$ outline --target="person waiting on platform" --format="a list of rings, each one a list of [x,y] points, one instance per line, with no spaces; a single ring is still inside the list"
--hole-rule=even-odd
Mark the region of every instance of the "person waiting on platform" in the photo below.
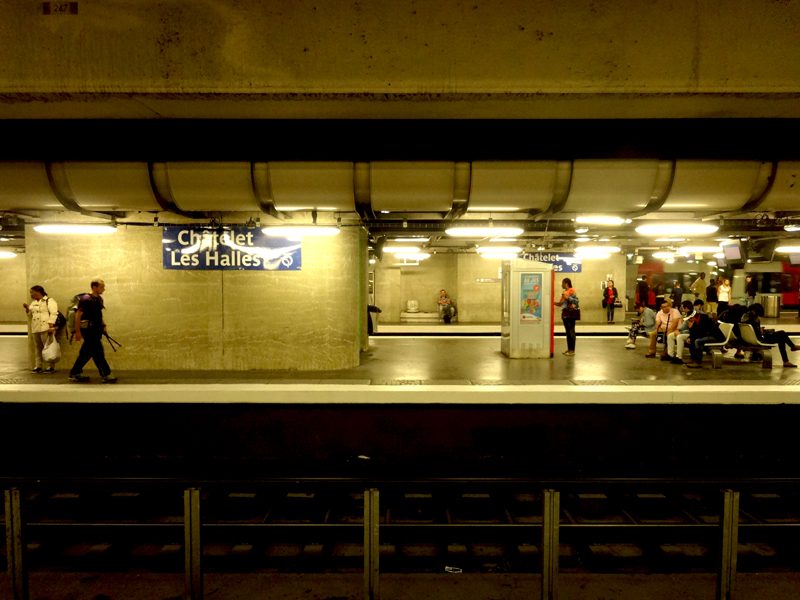
[[[696,299],[703,300],[706,298],[706,294],[707,284],[705,280],[706,272],[701,272],[695,282],[690,286],[689,291],[695,294]]]
[[[649,334],[650,340],[649,350],[645,357],[650,358],[655,357],[656,353],[657,337],[659,332],[664,332],[667,336],[678,327],[681,317],[680,312],[672,307],[669,301],[662,301],[661,308],[656,316],[656,328],[653,332]]]
[[[58,307],[56,301],[48,297],[43,287],[36,285],[30,289],[30,296],[33,301],[29,304],[22,303],[31,322],[31,330],[35,348],[35,365],[31,372],[51,374],[55,371],[53,363],[48,363],[47,368],[43,370],[42,350],[49,336],[57,334],[55,325],[58,315]]]
[[[699,299],[698,299],[693,302],[693,310],[696,312],[705,312],[705,304],[703,300]]]
[[[635,309],[639,315],[638,319],[633,319],[628,340],[625,346],[626,349],[635,349],[636,338],[639,333],[643,333],[649,336],[656,328],[656,313],[643,302],[639,301],[635,303]]]
[[[749,306],[753,305],[755,302],[756,296],[758,292],[758,286],[752,275],[746,275],[746,305]]]
[[[665,361],[668,360],[675,364],[683,364],[682,358],[682,354],[685,344],[689,338],[689,327],[688,320],[696,314],[692,302],[687,300],[682,302],[680,306],[680,310],[683,316],[680,324],[677,329],[667,335],[667,352],[661,359]]]
[[[576,322],[580,317],[580,306],[576,291],[572,286],[571,280],[565,277],[562,281],[562,288],[563,292],[560,300],[554,302],[554,306],[560,306],[562,310],[562,322],[564,326],[567,342],[567,350],[563,354],[567,356],[574,356],[576,343]]]
[[[607,316],[607,324],[614,324],[614,320],[615,302],[620,298],[614,284],[613,280],[609,280],[606,285],[605,289],[603,291],[603,298],[602,305],[606,308]]]
[[[684,290],[680,281],[676,280],[674,283],[674,287],[671,293],[670,299],[671,299],[673,307],[677,308],[681,307]]]
[[[764,333],[760,323],[760,319],[764,314],[763,306],[759,303],[755,303],[748,307],[748,310],[741,319],[741,324],[748,324],[752,326],[759,341],[768,344],[778,344],[784,368],[795,368],[798,366],[789,362],[786,350],[787,345],[792,352],[800,351],[800,347],[794,344],[785,331],[781,330],[775,331],[771,333]]]
[[[717,285],[717,281],[715,278],[711,278],[707,287],[706,288],[706,313],[713,317],[715,313],[717,313],[718,306]]]
[[[637,289],[638,301],[645,306],[649,306],[649,295],[650,287],[647,282],[647,276],[642,274],[640,281],[637,282]]]
[[[715,342],[722,342],[725,338],[717,324],[707,315],[703,313],[695,313],[694,316],[688,319],[689,332],[691,343],[689,344],[692,361],[685,365],[690,368],[702,368],[702,360],[705,344]]]
[[[451,322],[451,318],[455,315],[455,308],[447,295],[446,290],[440,290],[440,295],[437,300],[439,317],[439,323],[443,322],[448,324]]]
[[[721,314],[728,309],[732,298],[730,280],[726,278],[720,278],[718,281],[717,291],[718,305],[718,312]]]

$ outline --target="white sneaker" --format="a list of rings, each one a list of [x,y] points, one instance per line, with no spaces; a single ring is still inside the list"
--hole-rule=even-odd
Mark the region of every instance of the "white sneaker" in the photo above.
[[[628,343],[628,344],[625,345],[626,350],[627,349],[634,349],[637,347],[633,344]]]

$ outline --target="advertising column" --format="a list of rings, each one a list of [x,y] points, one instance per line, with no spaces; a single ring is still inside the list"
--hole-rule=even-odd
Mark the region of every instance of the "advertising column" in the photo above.
[[[516,259],[503,263],[503,315],[501,331],[501,352],[511,358],[553,358],[553,265],[529,260]]]

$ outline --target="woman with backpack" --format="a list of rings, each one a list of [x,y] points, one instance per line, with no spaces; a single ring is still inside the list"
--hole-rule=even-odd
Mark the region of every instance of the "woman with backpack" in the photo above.
[[[58,316],[58,307],[55,300],[48,297],[43,287],[36,285],[30,289],[31,304],[23,303],[25,309],[31,324],[31,331],[35,346],[35,365],[31,372],[36,374],[43,373],[49,374],[55,372],[54,363],[49,363],[46,369],[42,369],[43,364],[42,351],[49,335],[55,336],[57,328],[56,323]]]

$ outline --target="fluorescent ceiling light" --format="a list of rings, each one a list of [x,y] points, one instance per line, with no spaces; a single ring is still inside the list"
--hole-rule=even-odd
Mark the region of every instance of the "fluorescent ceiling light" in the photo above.
[[[517,207],[482,207],[478,206],[476,207],[470,206],[467,211],[474,212],[514,212],[524,210]]]
[[[499,259],[510,260],[516,258],[519,256],[515,253],[491,252],[488,252],[480,254],[481,257],[489,259]]]
[[[680,252],[685,253],[691,254],[704,253],[717,253],[721,250],[719,246],[688,246],[679,248]]]
[[[12,258],[16,256],[17,256],[17,254],[13,252],[3,251],[1,252],[0,253],[0,258]]]
[[[423,260],[429,258],[431,255],[427,253],[415,252],[417,253],[408,253],[406,254],[402,253],[398,253],[394,254],[395,258],[407,260]]]
[[[652,254],[653,258],[662,259],[670,259],[674,258],[674,253],[668,252],[657,252]]]
[[[609,216],[585,216],[583,217],[577,217],[576,220],[577,223],[589,224],[612,225],[618,225],[624,223],[625,219],[617,217]]]
[[[596,240],[599,242],[610,242],[610,239],[606,238]]]
[[[490,240],[492,242],[516,242],[518,238],[512,237],[498,237]]]
[[[521,247],[499,246],[484,246],[482,247],[478,247],[476,251],[480,254],[489,253],[518,253],[522,251]]]
[[[0,237],[0,241],[10,241],[9,238],[4,237]]]
[[[610,257],[610,254],[606,252],[576,252],[573,257],[580,260],[589,259],[605,259]]]
[[[394,263],[394,266],[418,266],[421,264],[418,262],[404,262],[400,263]]]
[[[659,238],[654,240],[656,242],[681,242],[686,241],[686,238]]]
[[[800,246],[782,246],[777,248],[776,247],[775,252],[786,253],[800,253]]]
[[[665,262],[669,264],[672,264],[676,261],[672,258],[668,259],[666,259]]]
[[[589,231],[589,229],[585,227],[575,228],[575,232],[579,234],[585,233]]]
[[[487,237],[506,236],[511,237],[519,235],[523,233],[523,229],[514,227],[456,227],[445,230],[445,234],[456,237]]]
[[[715,258],[724,258],[724,253],[720,252],[712,255],[714,259]]]
[[[635,230],[636,232],[645,235],[697,235],[710,234],[718,231],[719,227],[715,225],[707,224],[685,223],[681,224],[654,224],[638,226]]]
[[[576,242],[587,242],[591,240],[591,238],[585,237],[580,237],[575,239]]]
[[[612,246],[580,246],[575,249],[576,252],[581,253],[607,253],[607,254],[620,252],[620,248]]]
[[[800,231],[800,225],[786,225],[785,227],[784,225],[784,230],[788,232],[795,232]]]
[[[112,233],[116,231],[116,227],[109,225],[95,225],[91,224],[71,225],[61,225],[56,224],[52,225],[35,225],[34,230],[41,233],[85,234],[99,234]]]
[[[394,242],[402,242],[423,243],[429,241],[429,237],[416,236],[418,237],[395,238],[390,241]]]
[[[318,226],[275,226],[262,228],[265,235],[276,237],[299,237],[330,236],[339,234],[340,231],[338,227]]]
[[[373,259],[369,259],[369,264],[374,264],[376,263],[376,259],[372,258]]]
[[[419,252],[420,248],[412,246],[385,246],[383,249],[384,252],[391,253],[415,253]]]

